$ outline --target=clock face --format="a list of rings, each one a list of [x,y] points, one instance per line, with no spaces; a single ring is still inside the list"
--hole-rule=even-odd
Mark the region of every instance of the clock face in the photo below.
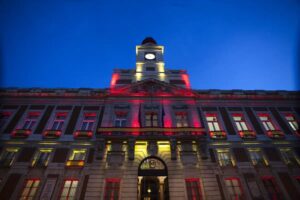
[[[156,57],[154,53],[145,53],[145,59],[148,60],[154,60]]]

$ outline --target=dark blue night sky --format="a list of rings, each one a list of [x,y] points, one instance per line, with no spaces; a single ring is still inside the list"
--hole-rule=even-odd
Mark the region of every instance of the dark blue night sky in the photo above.
[[[100,88],[108,88],[113,68],[135,68],[135,45],[140,44],[144,37],[151,36],[160,44],[165,45],[165,60],[167,68],[186,69],[190,76],[192,88],[199,89],[254,89],[277,90],[299,90],[300,46],[300,2],[296,0],[158,0],[122,0],[118,1],[112,0],[102,1],[76,0],[44,1],[0,0],[0,61],[0,87],[37,87]]]

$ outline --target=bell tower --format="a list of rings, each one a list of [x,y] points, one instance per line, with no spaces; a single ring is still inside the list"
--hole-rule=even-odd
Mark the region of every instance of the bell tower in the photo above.
[[[159,45],[158,46],[156,42],[153,38],[149,37],[147,37],[142,41],[141,45],[136,46],[136,64],[135,81],[139,81],[150,78],[168,82],[166,75],[165,69],[165,65],[163,57],[164,51],[164,47]]]

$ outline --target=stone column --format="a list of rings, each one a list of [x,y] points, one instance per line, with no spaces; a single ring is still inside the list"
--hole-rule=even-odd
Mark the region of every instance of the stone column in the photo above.
[[[104,138],[100,138],[97,142],[97,150],[96,159],[98,160],[102,160],[104,155],[106,144],[105,145],[105,140]]]
[[[142,176],[138,176],[138,200],[142,199],[141,198],[141,186],[143,177]]]
[[[130,160],[134,160],[134,156],[135,144],[135,139],[134,138],[130,138],[128,141],[128,159]]]
[[[158,199],[163,200],[164,200],[164,181],[166,177],[164,176],[159,176],[157,177],[159,181],[159,194],[160,198]]]
[[[171,160],[177,160],[177,142],[175,138],[171,138],[170,141],[171,156]]]

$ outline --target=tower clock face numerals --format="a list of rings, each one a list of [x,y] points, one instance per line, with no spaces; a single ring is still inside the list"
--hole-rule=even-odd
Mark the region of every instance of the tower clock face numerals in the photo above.
[[[145,59],[148,60],[154,60],[156,57],[154,53],[145,53]]]

